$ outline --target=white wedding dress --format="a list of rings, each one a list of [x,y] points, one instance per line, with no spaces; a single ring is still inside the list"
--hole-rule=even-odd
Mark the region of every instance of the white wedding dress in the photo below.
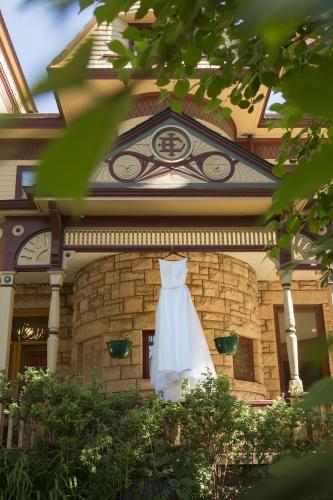
[[[186,377],[191,388],[201,380],[203,373],[209,370],[214,377],[216,375],[205,336],[198,316],[194,306],[188,289],[185,283],[187,272],[187,259],[172,261],[160,259],[161,291],[156,313],[156,323],[154,345],[150,348],[151,364],[151,380],[155,388],[156,393],[162,392],[164,399],[175,401],[181,399],[181,387],[183,382]]]

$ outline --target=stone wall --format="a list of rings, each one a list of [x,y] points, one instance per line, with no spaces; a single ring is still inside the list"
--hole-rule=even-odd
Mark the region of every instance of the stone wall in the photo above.
[[[71,374],[71,351],[72,325],[73,309],[72,304],[73,298],[71,285],[66,284],[61,288],[60,297],[60,319],[59,342],[59,347],[57,365],[57,373],[61,379]],[[33,284],[29,285],[17,285],[14,300],[14,315],[16,310],[33,310],[44,311],[48,315],[51,294],[51,290],[49,284]]]
[[[274,305],[283,305],[283,293],[280,281],[272,282],[258,281],[259,293],[259,301],[262,335],[262,351],[264,370],[264,382],[268,392],[268,397],[272,399],[281,394],[277,348],[276,335],[276,328],[274,314]],[[328,304],[327,290],[321,287],[318,281],[292,281],[292,296],[294,305],[321,305],[323,312],[326,333],[333,329],[331,322]],[[330,369],[331,375],[333,372],[333,350],[331,350],[329,356]]]
[[[86,383],[90,380],[93,372],[103,383],[106,391],[119,391],[130,388],[136,388],[143,392],[152,391],[151,383],[143,378],[142,330],[155,329],[155,311],[159,295],[160,285],[159,263],[160,253],[135,252],[118,254],[91,263],[78,273],[74,286],[74,305],[72,359],[74,373],[81,373]],[[214,337],[232,331],[252,339],[254,348],[255,382],[234,381],[233,389],[235,394],[248,399],[262,399],[266,397],[266,391],[263,385],[263,378],[257,281],[254,271],[249,265],[234,258],[219,253],[205,252],[188,252],[188,271],[187,283],[204,329],[208,344],[217,372],[227,374],[233,378],[233,361],[231,356],[222,356],[217,353],[214,343]],[[128,332],[133,343],[133,347],[130,356],[122,360],[112,359],[106,349],[106,342],[113,338],[119,338],[122,332]]]

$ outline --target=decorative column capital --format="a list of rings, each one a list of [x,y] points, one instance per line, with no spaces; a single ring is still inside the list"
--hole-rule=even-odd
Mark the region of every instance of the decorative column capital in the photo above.
[[[330,273],[328,275],[328,280],[327,284],[329,285],[333,285],[333,269],[331,269]]]
[[[15,271],[2,271],[4,272],[0,272],[0,286],[3,287],[11,287],[15,286],[15,277],[16,275]]]
[[[50,279],[50,282],[51,288],[55,288],[59,287],[60,288],[62,286],[64,277],[65,275],[64,271],[48,271]]]
[[[291,271],[281,270],[282,269],[278,270],[278,275],[280,280],[283,287],[289,287],[291,286],[292,278],[292,273]]]

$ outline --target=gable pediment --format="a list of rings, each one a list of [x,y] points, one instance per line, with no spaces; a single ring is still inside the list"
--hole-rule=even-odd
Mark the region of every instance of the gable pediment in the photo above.
[[[92,179],[93,190],[100,188],[123,189],[130,191],[161,189],[167,191],[179,190],[194,191],[199,189],[209,192],[229,192],[237,190],[245,192],[273,192],[279,181],[272,173],[272,165],[226,138],[209,129],[197,121],[183,114],[179,115],[167,109],[119,137],[118,144],[113,153],[96,171]]]

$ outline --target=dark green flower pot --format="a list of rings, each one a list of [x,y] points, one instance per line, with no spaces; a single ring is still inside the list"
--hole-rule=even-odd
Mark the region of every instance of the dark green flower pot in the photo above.
[[[236,334],[232,336],[218,337],[214,339],[216,348],[220,354],[228,355],[232,355],[236,354],[239,342],[239,338]]]
[[[127,357],[131,349],[132,345],[132,341],[127,339],[121,339],[117,340],[111,340],[106,344],[111,357],[121,359]]]

